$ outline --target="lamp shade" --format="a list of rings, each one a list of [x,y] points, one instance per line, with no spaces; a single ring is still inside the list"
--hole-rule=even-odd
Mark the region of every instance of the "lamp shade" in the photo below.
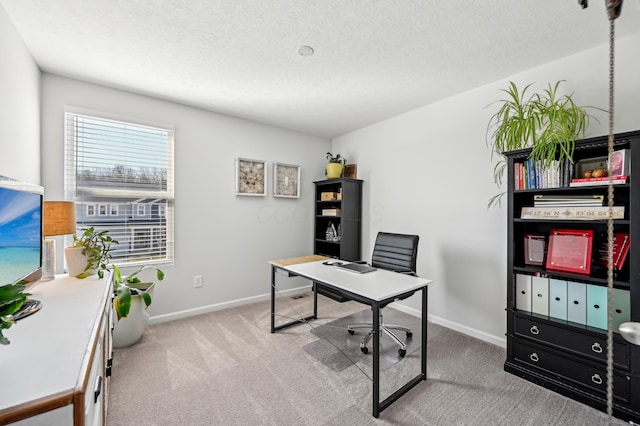
[[[61,201],[45,201],[43,214],[44,216],[44,236],[67,235],[76,233],[76,224],[75,203],[73,202]]]

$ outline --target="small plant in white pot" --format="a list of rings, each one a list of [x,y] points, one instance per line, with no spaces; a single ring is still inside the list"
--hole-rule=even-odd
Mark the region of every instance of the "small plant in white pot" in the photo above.
[[[114,308],[117,318],[113,333],[113,343],[114,347],[119,348],[129,346],[138,342],[142,336],[148,323],[149,316],[146,309],[151,304],[155,281],[141,281],[138,275],[142,271],[153,268],[156,272],[156,279],[161,282],[164,278],[164,272],[153,266],[149,265],[141,266],[134,272],[126,276],[122,276],[120,269],[115,265],[112,267],[114,276],[114,298],[113,302]]]
[[[101,279],[108,267],[111,257],[111,252],[115,250],[111,245],[117,245],[119,242],[111,237],[108,230],[98,231],[93,227],[82,229],[80,234],[74,234],[73,237],[74,242],[72,246],[65,248],[65,254],[69,275],[79,278],[85,278],[97,272]]]

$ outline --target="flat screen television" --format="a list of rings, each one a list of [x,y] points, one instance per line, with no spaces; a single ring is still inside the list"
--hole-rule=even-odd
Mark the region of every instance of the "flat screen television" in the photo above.
[[[3,176],[0,176],[0,285],[18,283],[28,284],[38,280],[41,275],[43,251],[43,187]]]

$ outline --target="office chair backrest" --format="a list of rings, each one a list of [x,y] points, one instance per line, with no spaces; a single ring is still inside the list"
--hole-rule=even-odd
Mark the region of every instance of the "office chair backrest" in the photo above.
[[[399,234],[379,232],[377,236],[372,256],[372,266],[399,272],[411,272],[416,273],[417,255],[419,236],[415,235]]]

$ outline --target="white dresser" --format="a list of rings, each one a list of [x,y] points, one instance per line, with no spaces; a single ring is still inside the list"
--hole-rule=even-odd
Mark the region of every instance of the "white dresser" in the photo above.
[[[112,281],[108,273],[102,280],[95,275],[82,280],[58,274],[54,280],[37,283],[27,290],[32,294],[31,298],[39,300],[44,304],[40,311],[20,320],[4,333],[12,344],[0,347],[0,424],[27,425],[102,425],[106,423],[110,371],[113,353],[111,344],[112,324]]]

